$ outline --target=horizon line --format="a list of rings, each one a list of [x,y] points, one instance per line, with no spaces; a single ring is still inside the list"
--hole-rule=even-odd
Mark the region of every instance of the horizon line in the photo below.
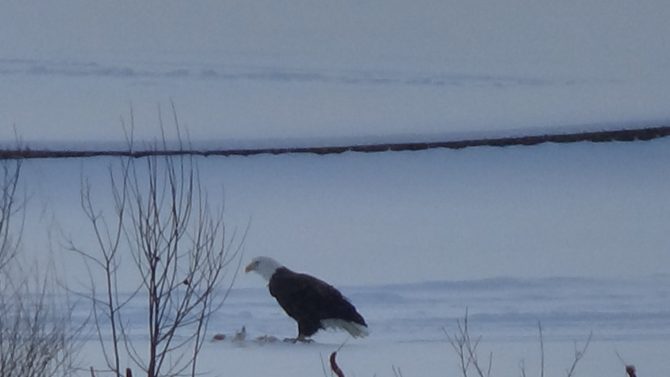
[[[670,136],[670,126],[657,126],[655,127],[566,133],[557,133],[509,137],[463,139],[439,141],[384,143],[358,144],[334,146],[288,147],[235,148],[223,149],[198,149],[194,148],[176,149],[153,149],[135,150],[131,149],[87,150],[30,149],[30,148],[0,149],[0,159],[74,158],[105,157],[128,157],[139,158],[153,156],[173,156],[186,155],[231,157],[236,156],[250,156],[266,154],[274,155],[291,154],[313,154],[322,155],[339,154],[347,152],[370,153],[376,153],[394,151],[418,151],[441,148],[456,150],[475,147],[491,147],[532,146],[546,143],[607,142],[623,142],[646,141]]]

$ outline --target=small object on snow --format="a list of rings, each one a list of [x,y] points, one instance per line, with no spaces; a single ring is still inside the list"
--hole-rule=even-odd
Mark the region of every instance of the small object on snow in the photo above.
[[[224,335],[226,334],[218,333],[212,337],[212,341],[221,341],[225,340],[226,336]]]
[[[627,373],[629,377],[636,377],[636,370],[634,365],[626,365],[625,367],[626,373]]]
[[[237,332],[233,338],[233,342],[244,342],[246,338],[246,329],[244,325],[241,330]]]
[[[277,337],[270,335],[262,335],[264,336],[259,336],[255,338],[255,342],[260,344],[273,343],[277,342],[279,340]]]

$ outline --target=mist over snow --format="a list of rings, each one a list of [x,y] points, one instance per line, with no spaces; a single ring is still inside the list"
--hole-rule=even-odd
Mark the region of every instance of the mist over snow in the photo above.
[[[400,1],[281,2],[267,1],[141,1],[92,2],[81,0],[5,1],[0,6],[0,140],[14,140],[13,125],[24,140],[41,146],[70,147],[74,144],[96,147],[123,139],[119,118],[135,109],[137,138],[151,139],[156,136],[158,106],[168,107],[173,100],[194,142],[218,146],[290,143],[320,144],[341,140],[377,141],[542,132],[546,129],[596,129],[663,124],[670,118],[667,69],[670,64],[668,44],[670,9],[664,0],[621,2],[594,0],[571,2],[506,0],[493,2],[419,0],[411,3]]]

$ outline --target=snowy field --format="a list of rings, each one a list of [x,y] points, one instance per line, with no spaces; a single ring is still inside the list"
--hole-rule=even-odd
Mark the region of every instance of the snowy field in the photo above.
[[[201,366],[215,375],[259,376],[264,375],[321,376],[321,359],[347,341],[339,356],[342,365],[351,376],[393,375],[392,366],[399,367],[406,376],[438,376],[458,374],[457,363],[443,330],[454,331],[456,322],[468,309],[473,333],[485,337],[480,349],[493,352],[496,375],[519,375],[519,362],[523,359],[530,373],[539,374],[538,320],[544,327],[547,375],[562,375],[572,362],[575,341],[582,343],[593,332],[593,341],[578,370],[581,375],[621,375],[624,369],[615,352],[637,365],[640,375],[665,375],[670,371],[665,352],[670,346],[670,295],[668,225],[670,221],[670,139],[659,139],[651,142],[559,145],[369,154],[356,153],[328,156],[303,155],[197,158],[209,193],[223,192],[228,229],[250,229],[244,244],[245,261],[257,255],[271,255],[295,270],[312,273],[341,288],[359,308],[372,327],[369,339],[350,340],[342,333],[317,334],[315,345],[207,343]],[[24,240],[26,251],[43,257],[49,243],[54,251],[50,254],[64,270],[71,288],[87,280],[80,258],[59,248],[63,235],[75,239],[81,247],[91,246],[91,236],[79,206],[80,176],[88,177],[103,206],[106,201],[106,169],[116,161],[107,157],[82,160],[29,160],[24,166],[24,182],[31,197],[27,220],[32,234]],[[281,338],[295,336],[295,326],[272,300],[258,275],[239,275],[232,295],[211,323],[209,337],[216,333],[233,334],[245,325],[250,339],[267,334]],[[137,317],[136,339],[143,339],[142,306],[137,304],[132,318]],[[82,352],[87,363],[99,356],[94,340]]]
[[[319,333],[312,344],[265,343],[257,341],[258,337],[270,334],[281,338],[295,335],[295,327],[263,288],[234,289],[225,306],[211,323],[211,332],[227,334],[228,339],[205,343],[201,367],[213,376],[323,376],[321,362],[345,343],[338,353],[340,365],[347,376],[394,376],[392,368],[398,368],[406,376],[459,376],[460,372],[456,355],[449,344],[447,335],[456,335],[456,320],[462,320],[467,306],[471,335],[484,337],[479,348],[484,361],[493,352],[493,376],[519,376],[522,361],[529,376],[540,376],[540,352],[537,322],[542,323],[545,352],[545,376],[563,376],[572,363],[576,346],[581,349],[591,333],[592,341],[577,369],[577,376],[623,376],[623,365],[616,353],[630,363],[635,363],[640,376],[662,376],[668,374],[667,352],[670,336],[670,278],[666,275],[640,279],[590,279],[568,278],[524,279],[507,278],[460,281],[440,281],[412,284],[345,286],[341,288],[368,318],[371,335],[363,340],[353,340],[341,333]],[[242,341],[229,340],[242,326],[246,326],[246,338]],[[87,360],[96,360],[95,352],[87,351],[94,355]]]
[[[462,320],[467,307],[472,334],[483,338],[480,351],[483,360],[493,351],[494,375],[505,376],[520,375],[519,364],[524,360],[529,375],[539,375],[539,342],[537,323],[542,322],[547,375],[561,376],[571,364],[576,341],[581,348],[591,332],[594,338],[577,375],[588,376],[622,375],[623,367],[615,353],[636,364],[641,375],[666,375],[670,369],[664,355],[670,342],[670,306],[667,299],[670,292],[668,275],[656,278],[603,280],[570,278],[524,279],[509,278],[461,281],[441,281],[412,284],[345,287],[345,291],[368,318],[372,334],[364,340],[349,340],[339,353],[341,365],[348,376],[393,376],[391,366],[399,368],[405,376],[454,376],[459,374],[456,355],[450,347],[445,331],[452,336],[456,334],[456,320]],[[207,355],[219,356],[223,366],[228,355],[243,365],[230,373],[240,376],[279,375],[320,375],[320,356],[326,357],[348,338],[342,334],[328,333],[316,337],[318,344],[293,346],[284,344],[257,345],[251,340],[240,344],[233,342],[212,343],[207,346]],[[235,291],[226,307],[211,326],[231,334],[244,323],[251,338],[269,333],[293,337],[294,324],[285,318],[265,290],[251,289]],[[259,363],[267,354],[287,361],[279,365]],[[290,357],[297,347],[301,357]],[[218,369],[218,361],[211,368]]]
[[[421,141],[669,125],[670,9],[667,0],[499,1],[417,0],[313,2],[301,1],[165,1],[9,0],[0,5],[0,144],[14,145],[17,137],[30,147],[90,149],[124,145],[120,118],[127,122],[132,107],[138,141],[156,139],[160,106],[169,129],[169,106],[174,102],[183,127],[197,148],[270,147]],[[313,345],[207,342],[200,367],[211,376],[320,376],[322,358],[346,342],[338,357],[347,376],[392,376],[395,366],[406,376],[459,376],[456,360],[443,329],[452,334],[467,308],[474,335],[483,335],[482,353],[494,352],[493,376],[519,376],[522,359],[529,375],[539,375],[538,320],[544,328],[547,376],[563,376],[573,359],[575,340],[581,344],[592,332],[593,340],[576,373],[586,376],[625,375],[617,353],[638,367],[639,376],[670,376],[667,352],[670,347],[670,139],[649,142],[557,145],[369,154],[259,156],[227,158],[196,158],[212,203],[223,204],[229,233],[249,231],[243,244],[245,262],[258,254],[272,256],[295,270],[309,272],[341,288],[360,309],[373,330],[369,338],[349,341],[342,333],[318,334]],[[94,242],[79,204],[82,178],[89,182],[101,208],[111,209],[107,168],[119,161],[109,158],[25,161],[20,190],[28,195],[22,258],[57,265],[64,282],[75,291],[88,279],[80,258],[65,249],[67,238],[88,249]],[[231,334],[246,325],[249,338],[267,334],[279,337],[295,336],[294,325],[271,299],[258,276],[239,275],[227,303],[211,322],[209,332]],[[81,351],[82,366],[101,365],[97,343],[90,337]],[[141,320],[144,307],[133,304],[137,342],[146,338]],[[123,280],[122,290],[129,290],[134,282]]]

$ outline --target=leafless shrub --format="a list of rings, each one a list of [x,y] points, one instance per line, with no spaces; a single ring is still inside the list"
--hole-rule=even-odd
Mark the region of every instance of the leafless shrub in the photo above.
[[[460,372],[463,377],[468,377],[473,369],[476,376],[481,377],[491,377],[493,354],[489,352],[488,362],[485,369],[479,362],[478,347],[482,338],[481,336],[472,339],[468,323],[468,314],[467,309],[464,318],[457,320],[457,334],[451,335],[444,329],[443,329],[458,359]],[[575,341],[574,357],[571,365],[566,371],[566,377],[573,377],[579,363],[584,356],[590,344],[592,338],[592,334],[590,334],[581,348]],[[539,341],[540,353],[540,365],[539,376],[544,377],[545,373],[545,354],[542,324],[538,322]],[[522,377],[527,377],[527,372],[523,359],[520,363],[520,371]]]
[[[17,278],[9,278],[6,274],[3,279],[3,293],[0,298],[0,376],[35,377],[66,376],[72,375],[76,368],[74,357],[79,345],[77,338],[80,329],[72,326],[73,307],[68,305],[66,300],[62,301],[51,274],[46,274],[39,281],[39,273],[35,279],[21,278],[22,274]]]
[[[76,346],[77,329],[71,328],[73,308],[67,304],[67,300],[59,301],[57,285],[53,274],[35,270],[26,272],[15,258],[20,248],[24,222],[24,208],[25,200],[19,198],[17,191],[22,165],[22,159],[0,160],[0,363],[0,376],[43,377],[70,375],[74,370],[73,357]]]
[[[22,166],[22,160],[18,159],[12,160],[2,160],[0,163],[0,189],[0,271],[4,271],[6,266],[15,256],[19,248],[21,241],[23,218],[23,201],[19,200],[17,193],[17,189]],[[20,219],[18,230],[14,229],[14,223],[17,217]]]
[[[198,356],[202,347],[209,318],[223,303],[231,285],[224,286],[223,294],[218,290],[224,283],[224,276],[228,275],[227,283],[231,284],[239,270],[242,242],[226,235],[222,207],[215,211],[201,182],[196,157],[183,153],[169,154],[153,153],[143,158],[122,157],[109,171],[109,180],[114,208],[112,214],[105,214],[98,207],[88,182],[82,182],[81,203],[97,242],[97,250],[93,252],[76,247],[72,241],[70,248],[81,255],[88,264],[91,282],[89,296],[92,301],[97,332],[108,369],[118,376],[122,375],[121,359],[128,359],[150,377],[196,375]],[[149,345],[146,353],[139,351],[128,336],[127,319],[124,309],[130,301],[140,298],[146,298]],[[122,257],[134,265],[134,276],[140,284],[129,297],[121,298],[118,286]],[[160,114],[159,119],[162,138],[149,147],[156,151],[167,150],[167,139]],[[172,111],[174,126],[180,150],[184,149],[184,138],[173,106]],[[133,150],[132,131],[134,123],[132,113],[128,135],[128,149]],[[111,334],[111,342],[102,341],[105,333]],[[103,320],[108,321],[108,328],[102,328]],[[103,286],[102,293],[98,292],[99,284]]]
[[[470,370],[474,369],[478,377],[489,377],[491,373],[493,354],[489,354],[488,364],[486,368],[481,365],[477,349],[481,340],[481,336],[474,339],[471,336],[469,327],[468,310],[462,320],[457,320],[457,333],[452,336],[444,328],[443,330],[458,359],[459,363],[460,371],[463,377],[468,377]]]

